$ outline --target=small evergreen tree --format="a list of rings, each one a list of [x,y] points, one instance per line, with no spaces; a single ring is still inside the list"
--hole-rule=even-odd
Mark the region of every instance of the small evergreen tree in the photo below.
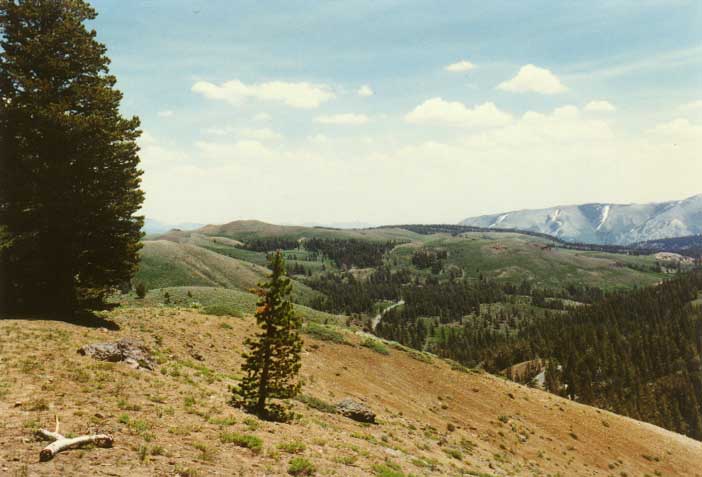
[[[147,290],[145,285],[143,282],[139,282],[136,286],[135,288],[136,294],[139,299],[141,299],[145,298]]]
[[[234,392],[233,403],[263,418],[274,420],[287,420],[290,416],[288,410],[280,404],[267,402],[271,399],[288,399],[293,397],[299,392],[300,384],[297,378],[301,365],[300,355],[302,343],[299,333],[301,318],[295,314],[290,299],[292,284],[286,273],[284,259],[279,250],[270,257],[270,267],[272,271],[268,281],[260,284],[257,293],[260,297],[255,315],[258,325],[262,328],[259,333],[245,341],[248,350],[243,355],[245,361],[241,368],[245,375],[240,385]]]

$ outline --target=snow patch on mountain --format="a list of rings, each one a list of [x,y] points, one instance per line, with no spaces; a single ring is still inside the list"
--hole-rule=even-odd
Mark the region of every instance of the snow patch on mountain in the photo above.
[[[494,223],[489,226],[491,227],[496,227],[501,223],[507,218],[509,214],[502,214],[504,215],[500,215]]]
[[[611,207],[609,204],[608,204],[603,207],[602,216],[602,218],[600,222],[596,228],[596,230],[600,230],[600,229],[604,224],[608,218]]]

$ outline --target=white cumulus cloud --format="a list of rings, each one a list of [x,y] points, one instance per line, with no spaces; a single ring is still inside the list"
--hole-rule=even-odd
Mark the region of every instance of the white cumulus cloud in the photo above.
[[[171,110],[163,110],[165,111],[160,111],[156,114],[160,117],[163,118],[172,117],[174,114],[175,113]]]
[[[165,143],[159,147],[158,140],[146,132],[140,140],[145,169],[144,186],[147,193],[146,214],[173,222],[188,220],[218,224],[239,218],[255,218],[274,223],[332,222],[358,220],[375,223],[454,223],[468,216],[519,208],[541,207],[555,203],[578,203],[592,201],[646,202],[698,193],[702,167],[698,152],[702,147],[702,123],[685,117],[631,133],[600,115],[585,114],[574,105],[563,105],[549,111],[528,111],[501,127],[457,130],[433,138],[433,128],[425,128],[427,135],[389,135],[371,128],[363,128],[364,135],[311,136],[292,143],[273,143],[239,137],[210,137],[193,144]],[[265,201],[249,200],[263,193],[269,198]],[[325,207],[319,208],[320,197],[324,197]],[[290,189],[288,184],[304,184]],[[493,193],[499,183],[500,194]]]
[[[462,60],[455,63],[445,66],[445,71],[452,72],[466,72],[471,70],[475,68],[475,65],[469,61],[465,60]]]
[[[307,82],[294,82],[274,81],[255,84],[246,84],[236,79],[217,85],[211,82],[199,81],[192,86],[192,91],[209,99],[223,101],[233,104],[238,104],[246,99],[252,98],[260,100],[281,102],[293,108],[310,109],[318,108],[321,104],[334,98],[335,94],[329,86],[324,84],[315,84]]]
[[[405,121],[416,124],[427,123],[443,123],[457,126],[470,127],[493,127],[506,125],[512,121],[512,115],[500,110],[491,101],[471,108],[460,102],[447,101],[439,97],[435,97],[427,100],[405,115]]]
[[[375,94],[373,90],[370,86],[366,84],[367,85],[362,85],[357,91],[357,95],[363,97],[369,97],[374,95]]]
[[[254,121],[258,121],[262,122],[263,121],[267,121],[271,119],[271,117],[268,113],[262,112],[261,113],[257,113],[253,118]]]
[[[207,135],[216,136],[236,136],[243,138],[259,141],[276,141],[284,138],[281,134],[269,128],[241,128],[233,126],[224,126],[222,127],[215,127],[204,129],[203,133]]]
[[[682,105],[678,108],[681,110],[686,111],[698,111],[702,110],[702,100],[697,100]]]
[[[282,135],[268,128],[243,128],[238,131],[239,136],[246,138],[261,141],[276,141],[282,139]]]
[[[349,125],[360,125],[365,124],[370,120],[367,116],[362,114],[346,113],[341,114],[331,115],[323,115],[315,117],[315,121],[322,124]]]
[[[567,87],[563,85],[558,77],[548,69],[538,67],[532,64],[528,64],[521,67],[516,76],[509,80],[501,83],[497,86],[498,89],[511,92],[532,92],[549,95],[562,93],[567,91]]]
[[[612,112],[616,110],[615,106],[609,102],[605,100],[594,100],[587,103],[585,107],[585,111],[594,112]]]
[[[657,135],[667,137],[673,140],[693,140],[697,142],[702,138],[702,125],[691,123],[687,118],[678,118],[672,121],[660,124],[654,127],[651,132]]]

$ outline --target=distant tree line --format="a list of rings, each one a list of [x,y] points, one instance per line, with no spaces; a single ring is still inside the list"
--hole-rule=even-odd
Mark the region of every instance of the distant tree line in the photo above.
[[[334,313],[343,313],[347,314],[372,312],[377,302],[385,300],[399,300],[402,293],[402,288],[404,284],[411,280],[411,273],[406,270],[392,271],[387,267],[381,267],[373,272],[367,280],[359,280],[350,272],[338,273],[328,272],[308,279],[305,283],[324,294],[312,303],[313,308]]]
[[[442,267],[442,260],[446,260],[448,257],[448,252],[445,250],[435,250],[424,248],[414,251],[412,255],[411,261],[414,266],[420,269],[424,269],[431,268],[433,273],[439,273]]]
[[[570,308],[565,312],[543,310],[538,313],[509,308],[468,317],[442,327],[440,320],[423,318],[432,315],[431,309],[411,314],[394,309],[386,314],[376,331],[381,335],[420,349],[426,349],[468,365],[480,365],[490,372],[498,372],[520,362],[543,358],[547,364],[545,386],[549,391],[580,401],[653,423],[702,440],[702,310],[692,305],[702,287],[702,271],[695,271],[675,278],[658,286],[608,294],[591,305]]]
[[[273,252],[279,250],[290,250],[298,248],[299,244],[297,240],[283,237],[268,237],[264,238],[246,239],[241,247],[247,250],[259,252]]]
[[[355,267],[364,268],[381,266],[384,254],[393,249],[399,243],[394,241],[388,241],[384,242],[354,239],[334,239],[313,238],[304,240],[304,246],[306,250],[313,252],[330,259],[340,268],[348,268]]]
[[[633,246],[639,249],[647,249],[657,251],[664,251],[682,254],[696,259],[699,261],[702,256],[702,233],[696,235],[650,240],[633,244]]]
[[[566,316],[547,322],[536,319],[523,334],[531,341],[537,332],[542,338],[535,343],[543,348],[537,350],[539,355],[548,356],[551,364],[547,374],[551,375],[548,381],[549,390],[583,402],[611,409],[616,412],[650,422],[702,440],[702,311],[691,304],[702,288],[702,272],[694,272],[666,282],[658,286],[608,296],[599,303],[574,310]]]

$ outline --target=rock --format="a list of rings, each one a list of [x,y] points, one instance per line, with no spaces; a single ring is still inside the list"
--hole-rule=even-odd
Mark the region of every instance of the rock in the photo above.
[[[400,457],[402,454],[403,453],[395,449],[384,447],[383,449],[385,453],[393,457]]]
[[[98,343],[86,345],[77,350],[79,354],[92,357],[98,360],[113,362],[124,362],[135,369],[142,369],[153,370],[155,367],[155,363],[148,348],[139,341],[126,338],[115,342],[107,343]]]
[[[188,349],[190,356],[199,361],[204,361],[204,358],[202,354],[194,348],[194,346],[190,343],[186,343],[186,346]]]
[[[374,412],[364,404],[356,401],[350,398],[346,398],[338,403],[336,406],[337,412],[342,415],[349,418],[360,422],[375,423],[375,418],[376,416]]]

